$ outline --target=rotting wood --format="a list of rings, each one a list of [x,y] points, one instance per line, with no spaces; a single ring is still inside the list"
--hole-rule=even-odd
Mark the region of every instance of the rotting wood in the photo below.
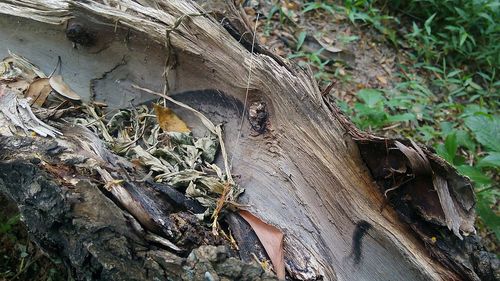
[[[393,187],[383,177],[388,168],[410,167],[408,158],[396,153],[397,166],[385,167],[380,160],[396,149],[394,141],[369,136],[358,131],[340,114],[335,106],[325,103],[314,81],[308,73],[285,64],[278,58],[260,54],[252,54],[209,15],[186,18],[169,37],[177,63],[169,74],[171,93],[211,89],[217,90],[243,103],[248,82],[250,90],[249,103],[265,102],[268,114],[264,135],[254,134],[247,122],[242,131],[234,133],[235,128],[226,127],[226,136],[243,135],[227,141],[233,173],[239,176],[239,183],[247,190],[241,200],[253,214],[285,232],[285,260],[289,276],[303,280],[386,280],[388,275],[397,280],[479,280],[479,276],[494,279],[495,261],[481,251],[472,232],[474,197],[468,181],[458,176],[450,166],[427,150],[423,150],[435,174],[447,180],[448,188],[454,199],[454,208],[461,217],[459,229],[454,215],[444,214],[440,206],[448,201],[433,193],[432,180],[418,176],[393,192],[410,191],[413,199],[410,203],[392,198],[393,194],[387,194],[392,205],[381,210],[387,199],[383,196],[385,189]],[[168,30],[183,15],[206,13],[190,1],[157,1],[158,7],[147,7],[132,1],[122,1],[117,5],[88,1],[0,1],[0,12],[50,24],[63,24],[72,16],[96,27],[116,26],[118,35],[131,30],[161,50]],[[361,220],[367,221],[371,226],[363,240],[362,259],[359,265],[349,257],[355,224]],[[469,234],[463,242],[446,227]],[[129,83],[158,89],[158,84],[145,85],[133,78]],[[422,188],[431,192],[431,198],[422,197]],[[160,64],[154,69],[161,74],[164,67]],[[413,147],[408,141],[401,141],[408,147]],[[64,35],[64,26],[59,31]]]

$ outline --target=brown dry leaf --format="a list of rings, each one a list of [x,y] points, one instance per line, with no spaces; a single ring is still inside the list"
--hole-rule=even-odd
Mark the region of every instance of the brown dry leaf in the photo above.
[[[415,149],[407,146],[403,144],[398,141],[394,141],[396,146],[407,158],[410,163],[411,168],[414,175],[427,175],[432,174],[432,170],[429,162],[426,156],[416,144],[412,143],[415,147]]]
[[[163,131],[168,132],[190,132],[190,130],[184,122],[169,108],[156,104],[154,104],[154,108],[159,125]]]
[[[388,84],[387,83],[387,81],[385,77],[380,75],[376,76],[376,79],[381,83],[384,85]]]
[[[30,100],[30,104],[33,105],[33,104],[37,106],[37,107],[41,107],[44,103],[52,90],[48,78],[41,78],[32,82],[28,89],[27,93],[25,94],[26,98]]]
[[[323,38],[319,36],[313,36],[313,37],[317,42],[322,47],[326,50],[332,53],[335,53],[342,52],[342,49],[336,46],[333,46],[332,43],[329,43],[325,42],[324,37]],[[332,42],[334,41],[329,40]]]
[[[72,100],[81,100],[81,98],[76,92],[72,90],[69,86],[63,79],[61,75],[54,75],[56,76],[52,76],[49,80],[50,86],[58,93],[62,96]]]
[[[277,228],[264,222],[260,219],[249,212],[244,210],[239,211],[240,216],[248,222],[256,234],[262,244],[268,255],[273,265],[277,277],[281,280],[285,280],[285,266],[284,262],[283,241],[284,234]]]
[[[6,83],[5,85],[9,88],[13,90],[21,93],[25,92],[28,88],[30,84],[30,83],[25,80],[17,80],[17,81]]]

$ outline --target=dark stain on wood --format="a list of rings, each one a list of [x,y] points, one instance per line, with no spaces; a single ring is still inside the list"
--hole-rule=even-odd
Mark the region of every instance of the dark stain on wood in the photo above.
[[[362,242],[365,235],[372,226],[371,224],[364,220],[361,220],[356,223],[356,226],[352,236],[352,245],[351,256],[353,256],[355,264],[359,264],[361,260],[362,256]]]

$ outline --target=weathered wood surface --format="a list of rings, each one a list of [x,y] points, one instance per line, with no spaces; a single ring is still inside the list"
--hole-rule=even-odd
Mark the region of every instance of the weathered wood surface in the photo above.
[[[167,31],[184,15],[196,15],[206,12],[190,1],[153,1],[151,6],[131,1],[107,4],[91,1],[0,1],[0,12],[10,15],[0,17],[0,54],[8,48],[26,57],[49,73],[58,56],[62,56],[64,77],[81,94],[119,106],[127,106],[132,98],[136,102],[147,100],[147,96],[130,86],[136,84],[160,91],[164,84],[162,77],[166,57],[176,60],[168,77],[171,94],[210,89],[217,90],[240,101],[236,108],[248,107],[257,102],[265,102],[269,117],[264,134],[254,131],[247,120],[239,133],[239,112],[229,115],[221,114],[223,121],[233,123],[225,126],[227,142],[233,172],[246,191],[241,199],[250,211],[269,223],[283,230],[285,234],[285,259],[288,273],[293,277],[302,280],[473,280],[486,275],[494,278],[488,257],[488,268],[480,272],[472,255],[465,244],[446,229],[446,224],[425,222],[425,227],[415,226],[415,217],[402,219],[401,211],[386,204],[386,199],[375,181],[374,168],[366,158],[383,156],[383,139],[371,139],[351,127],[336,110],[329,108],[308,72],[285,64],[279,59],[260,53],[253,54],[235,39],[210,15],[186,17],[169,36],[172,49],[165,49]],[[97,33],[97,45],[90,48],[81,47],[74,49],[64,36],[65,22],[73,17]],[[360,263],[356,263],[352,255],[352,245],[356,222],[366,221],[372,226],[364,236]],[[471,233],[470,220],[474,216],[469,197],[462,222],[460,231]],[[435,233],[450,237],[449,241],[443,240],[444,246],[433,245],[423,238]],[[469,186],[459,177],[459,187],[471,190]],[[202,108],[204,98],[189,104]],[[436,221],[445,220],[442,212],[438,212]],[[443,170],[441,175],[454,174],[454,170]],[[454,254],[452,244],[461,250]],[[399,155],[400,162],[408,161]]]

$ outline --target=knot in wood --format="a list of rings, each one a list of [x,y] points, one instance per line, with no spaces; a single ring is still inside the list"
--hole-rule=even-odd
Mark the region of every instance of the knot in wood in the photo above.
[[[266,127],[268,116],[267,108],[265,103],[261,101],[257,102],[253,102],[249,107],[249,110],[248,115],[249,121],[252,128],[254,130],[260,134],[264,132],[266,129]]]
[[[74,43],[76,43],[86,47],[90,47],[90,46],[94,45],[96,38],[94,34],[84,25],[81,23],[72,21],[68,23],[65,33],[67,38]]]

